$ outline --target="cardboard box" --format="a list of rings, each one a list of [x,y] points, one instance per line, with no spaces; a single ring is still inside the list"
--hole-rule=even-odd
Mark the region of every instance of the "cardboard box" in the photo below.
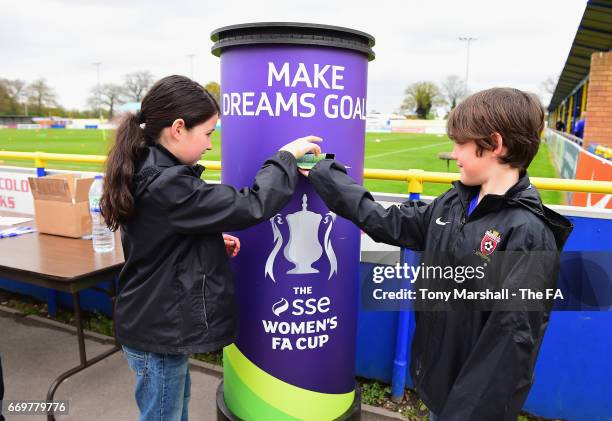
[[[38,232],[76,238],[91,234],[91,217],[89,212],[88,195],[93,178],[80,178],[74,174],[59,174],[45,177],[29,177],[29,184],[34,198],[35,218]]]

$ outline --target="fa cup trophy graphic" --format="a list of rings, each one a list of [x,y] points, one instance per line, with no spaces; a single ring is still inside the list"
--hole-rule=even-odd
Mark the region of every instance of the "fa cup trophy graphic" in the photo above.
[[[302,210],[288,215],[285,218],[289,227],[289,240],[283,251],[285,258],[295,266],[285,273],[290,275],[319,273],[319,271],[311,266],[320,259],[324,248],[330,266],[329,279],[337,272],[337,261],[330,238],[330,233],[337,214],[330,211],[326,214],[324,219],[320,214],[307,210],[308,195],[304,194],[302,198]],[[276,283],[273,268],[276,257],[283,244],[283,237],[279,225],[283,224],[283,216],[277,213],[270,221],[274,237],[274,246],[266,262],[264,276],[269,276]],[[328,225],[324,238],[323,248],[319,242],[318,233],[322,218],[324,224]]]

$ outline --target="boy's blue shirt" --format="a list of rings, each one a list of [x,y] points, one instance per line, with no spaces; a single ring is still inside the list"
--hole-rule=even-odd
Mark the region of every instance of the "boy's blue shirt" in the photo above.
[[[476,207],[478,203],[478,197],[479,197],[478,193],[474,195],[470,201],[469,206],[467,213],[467,216],[471,216],[470,215]]]

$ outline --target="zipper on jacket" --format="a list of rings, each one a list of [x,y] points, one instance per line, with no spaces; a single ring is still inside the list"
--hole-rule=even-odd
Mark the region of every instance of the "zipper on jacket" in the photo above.
[[[467,210],[462,200],[459,200],[459,202],[461,206],[462,211],[459,228],[459,232],[462,232],[464,226],[466,222],[467,216]]]
[[[463,209],[462,217],[460,221],[460,227],[459,231],[462,232],[463,228],[466,224],[468,222],[470,222],[480,217],[480,215],[478,212],[478,206],[474,209],[470,215],[467,214],[467,209],[462,205],[462,211]],[[480,205],[480,203],[477,204]]]
[[[466,223],[467,217],[466,219],[465,210],[460,221],[460,224],[459,231],[462,232],[463,228]]]
[[[204,323],[206,327],[206,329],[208,329],[207,312],[206,308],[205,295],[206,275],[203,275],[202,290],[202,298],[204,314]]]

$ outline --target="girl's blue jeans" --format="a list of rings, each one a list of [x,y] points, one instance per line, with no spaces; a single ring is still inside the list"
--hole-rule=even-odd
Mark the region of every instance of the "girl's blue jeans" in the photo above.
[[[128,362],[130,369],[136,373],[137,380],[135,393],[135,397],[140,413],[140,421],[188,421],[188,405],[190,398],[191,383],[188,366],[188,355],[172,355],[141,351],[123,346],[123,352]]]

